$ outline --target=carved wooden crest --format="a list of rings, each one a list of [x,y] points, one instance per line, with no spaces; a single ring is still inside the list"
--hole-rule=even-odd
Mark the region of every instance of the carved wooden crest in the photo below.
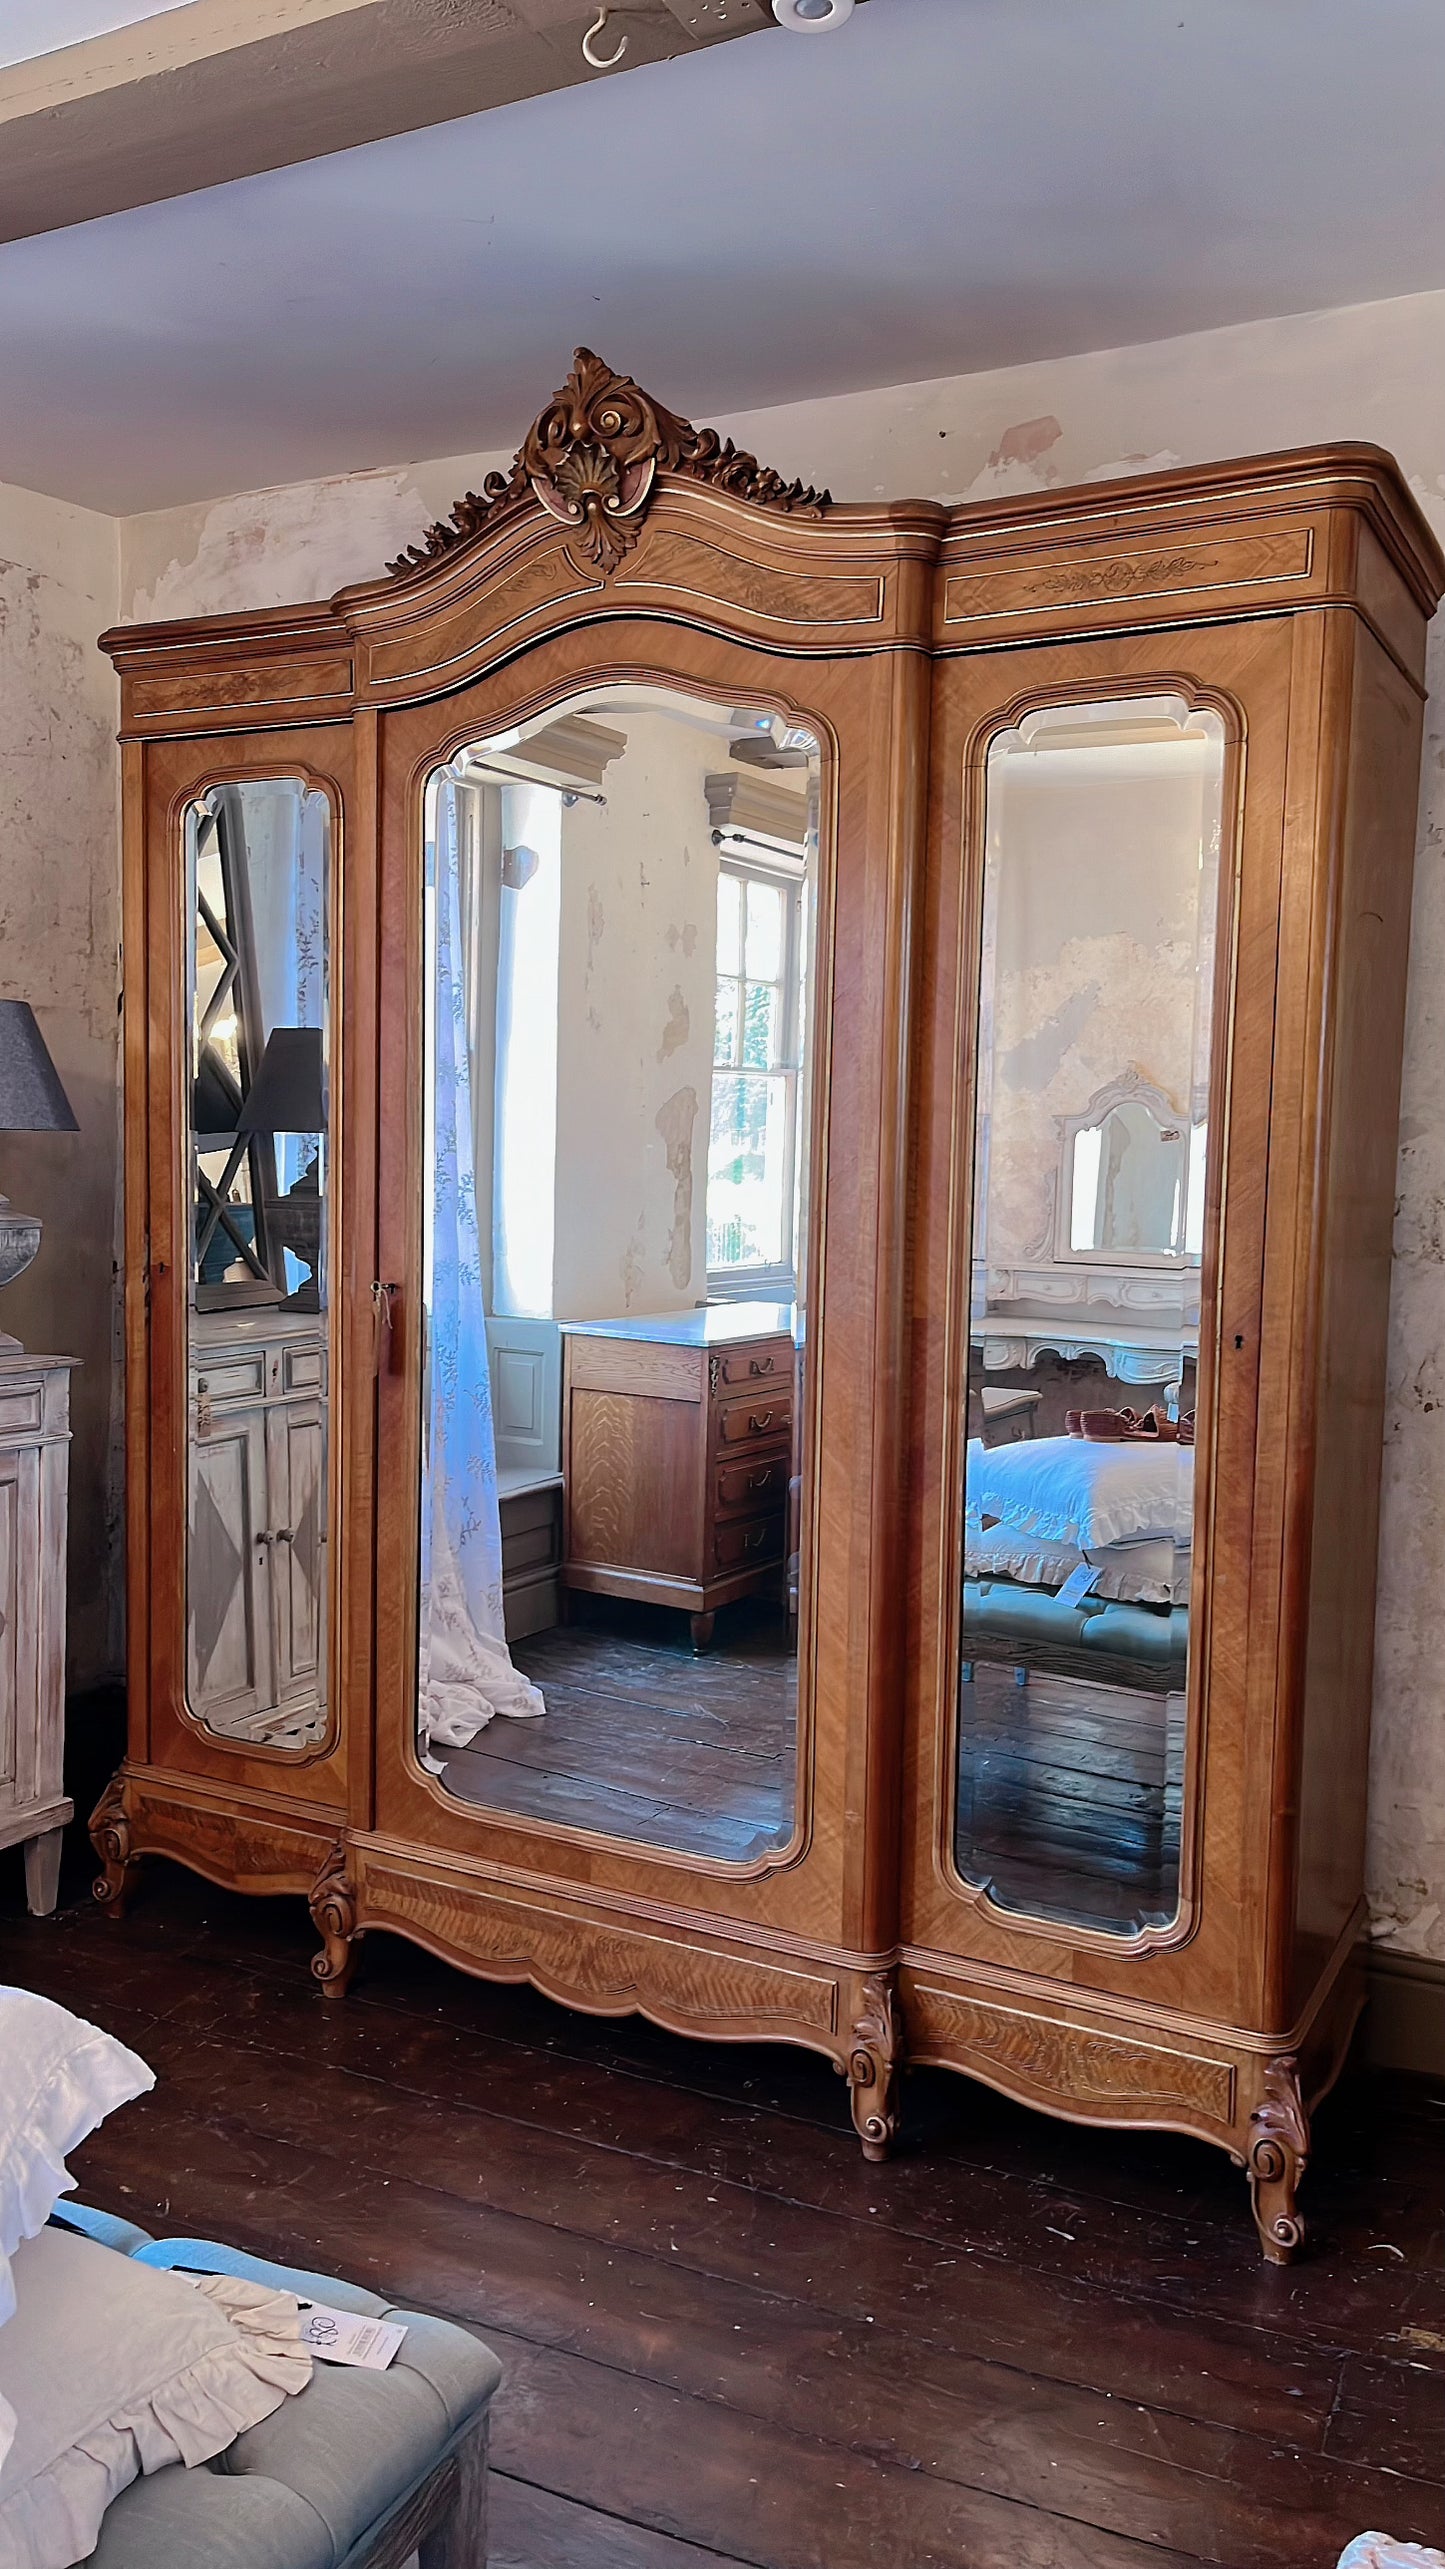
[[[440,521],[387,568],[397,577],[447,553],[531,498],[577,533],[581,551],[606,576],[635,545],[659,470],[682,472],[766,507],[819,514],[830,505],[830,493],[784,479],[711,429],[700,430],[647,395],[632,379],[617,375],[590,350],[577,349],[571,376],[531,427],[508,474],[488,474],[480,494],[468,493],[454,507],[450,521]]]

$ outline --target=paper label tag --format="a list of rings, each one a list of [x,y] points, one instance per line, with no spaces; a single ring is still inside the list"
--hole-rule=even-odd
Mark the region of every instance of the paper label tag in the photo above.
[[[1093,1591],[1101,1575],[1100,1570],[1082,1561],[1068,1576],[1056,1593],[1056,1601],[1067,1608],[1077,1605]]]
[[[313,2303],[301,2302],[301,2343],[314,2357],[327,2362],[376,2370],[389,2367],[407,2332],[404,2324],[379,2320]]]

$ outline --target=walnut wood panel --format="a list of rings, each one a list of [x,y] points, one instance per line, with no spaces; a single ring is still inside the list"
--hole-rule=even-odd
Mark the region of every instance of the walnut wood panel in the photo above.
[[[1268,1786],[1251,1799],[1242,1788],[1251,1741],[1274,1720],[1243,1683],[1250,1634],[1272,1629],[1269,1595],[1251,1595],[1265,1165],[1268,1159],[1281,856],[1293,671],[1292,624],[1268,622],[1009,654],[1007,662],[957,661],[940,674],[934,805],[922,970],[937,999],[932,1024],[921,1026],[916,1183],[914,1486],[918,1543],[912,1661],[915,1673],[905,1937],[911,1944],[1011,1961],[1103,1988],[1149,1988],[1162,2004],[1193,2003],[1239,2022],[1259,1999],[1260,1956],[1240,1920],[1259,1917],[1268,1856]],[[1232,1565],[1228,1581],[1196,1588],[1182,1863],[1183,1913],[1170,1950],[1145,1953],[1102,1935],[1072,1937],[999,1911],[960,1881],[949,1859],[961,1579],[961,1491],[972,1168],[971,1053],[962,1030],[975,1001],[981,884],[983,762],[992,733],[1024,707],[1068,697],[1173,692],[1218,704],[1237,743],[1248,728],[1248,768],[1234,758],[1224,808],[1237,855],[1221,866],[1222,921],[1214,1018],[1212,1132],[1204,1275],[1198,1410],[1197,1527]],[[1208,1794],[1197,1790],[1206,1720],[1210,1750]]]
[[[420,1262],[416,1133],[397,1115],[381,1134],[379,1274],[402,1281],[399,1349],[379,1379],[378,1438],[390,1461],[378,1519],[377,1826],[434,1848],[485,1849],[489,1860],[526,1872],[545,1853],[560,1879],[663,1901],[682,1915],[749,1918],[868,1953],[891,1941],[896,1915],[896,1747],[883,1744],[897,1718],[898,1657],[890,1638],[902,1579],[897,1468],[902,1305],[878,1280],[901,1268],[902,1088],[906,1068],[907,932],[923,807],[921,717],[926,716],[927,664],[909,652],[793,664],[687,628],[632,617],[558,636],[463,692],[383,716],[381,1091],[419,1113],[421,1045],[420,894],[422,784],[431,767],[458,747],[610,680],[663,681],[715,700],[763,702],[814,726],[824,744],[812,1167],[828,1172],[813,1209],[808,1400],[816,1404],[805,1507],[798,1826],[793,1845],[746,1868],[672,1857],[663,1849],[615,1846],[561,1826],[483,1815],[452,1800],[419,1767],[414,1746],[419,1404],[413,1334],[405,1321]],[[744,1592],[757,1574],[749,1567],[722,1575],[718,1600]],[[648,1587],[610,1577],[608,1592],[648,1596]],[[840,1010],[850,1039],[835,1049],[832,1022]],[[571,1583],[584,1589],[600,1576],[578,1565]],[[683,1586],[671,1601],[697,1609]]]
[[[1084,2114],[1116,2111],[1217,2132],[1229,2130],[1234,2121],[1235,2075],[1231,2063],[1160,2044],[1147,2044],[1064,2019],[1057,2011],[1035,2011],[985,2002],[912,1980],[904,1992],[910,2051],[917,2058],[933,2057],[993,2070],[1009,2088]]]
[[[1398,822],[1410,806],[1419,764],[1422,708],[1417,694],[1367,629],[1356,629],[1340,654],[1326,717],[1326,739],[1349,744],[1322,929],[1320,1150],[1310,1169],[1318,1192],[1308,1221],[1317,1312],[1308,1512],[1309,1584],[1300,1684],[1299,1805],[1293,1912],[1283,1903],[1272,1979],[1282,2011],[1297,2012],[1358,1902],[1363,1871],[1379,1505],[1399,1098],[1411,903],[1412,849]]]
[[[829,2049],[841,2016],[838,1973],[762,1959],[689,1937],[655,1932],[589,1915],[577,1907],[504,1896],[471,1878],[447,1876],[438,1866],[398,1862],[354,1840],[348,1856],[358,1932],[370,1925],[391,1927],[459,1961],[483,1966],[492,1977],[529,1980],[553,1998],[600,2013],[641,2012],[678,2030],[754,2039],[782,2032]]]
[[[1069,634],[1088,636],[1166,621],[1243,616],[1340,603],[1378,620],[1382,637],[1417,677],[1423,662],[1423,626],[1439,594],[1439,553],[1416,513],[1393,459],[1375,447],[1359,445],[1276,455],[1090,486],[1042,499],[1018,497],[954,512],[941,553],[936,640],[941,648],[969,648]],[[1360,580],[1358,552],[1362,528],[1387,566]]]

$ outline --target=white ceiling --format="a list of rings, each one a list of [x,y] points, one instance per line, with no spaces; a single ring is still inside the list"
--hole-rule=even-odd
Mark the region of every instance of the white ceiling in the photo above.
[[[0,249],[0,477],[121,512],[360,466],[513,445],[582,339],[695,418],[866,384],[925,378],[1445,284],[1445,8],[1440,0],[870,0],[838,34],[805,42],[783,31]]]
[[[0,66],[16,64],[144,21],[186,4],[184,0],[0,0]]]

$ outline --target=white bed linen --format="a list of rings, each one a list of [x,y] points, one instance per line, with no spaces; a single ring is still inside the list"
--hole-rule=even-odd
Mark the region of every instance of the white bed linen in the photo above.
[[[1090,1550],[1146,1536],[1188,1543],[1192,1538],[1194,1448],[1144,1440],[1106,1443],[1066,1436],[988,1448],[977,1438],[968,1443],[965,1524],[970,1539],[990,1531],[985,1520],[992,1519],[1017,1532]]]
[[[983,1532],[968,1531],[965,1542],[965,1575],[970,1578],[1007,1578],[1021,1584],[1056,1589],[1085,1561],[1099,1573],[1091,1594],[1100,1601],[1176,1605],[1188,1604],[1192,1561],[1190,1548],[1161,1536],[1083,1550],[1076,1544],[1056,1543],[998,1524]]]

